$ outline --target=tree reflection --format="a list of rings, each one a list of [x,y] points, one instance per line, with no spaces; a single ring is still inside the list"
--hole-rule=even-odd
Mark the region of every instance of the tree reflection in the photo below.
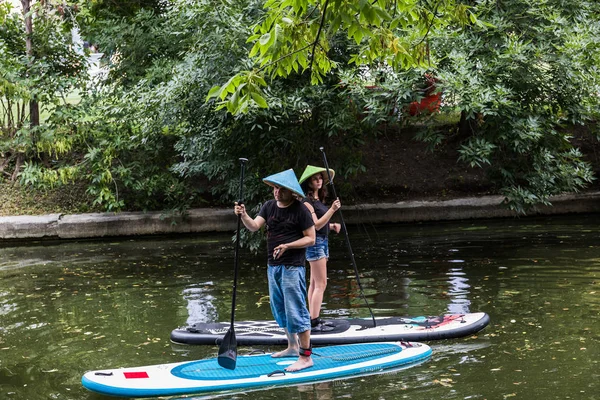
[[[213,322],[217,320],[218,315],[217,310],[213,302],[215,298],[210,292],[207,286],[213,286],[213,282],[205,282],[188,287],[183,290],[183,296],[187,303],[188,317],[186,323],[190,325],[201,322]]]
[[[466,273],[464,272],[462,267],[457,267],[453,268],[450,268],[447,273],[449,286],[448,295],[451,301],[448,305],[448,312],[452,314],[470,313],[470,306],[471,302],[468,298],[470,294],[470,286],[468,283],[469,280]]]

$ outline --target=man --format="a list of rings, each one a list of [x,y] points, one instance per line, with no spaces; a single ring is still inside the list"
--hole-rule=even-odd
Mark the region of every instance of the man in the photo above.
[[[313,220],[309,211],[294,197],[294,193],[301,197],[305,197],[292,168],[263,179],[264,182],[273,187],[274,200],[267,201],[261,208],[258,215],[253,219],[246,213],[245,206],[236,203],[234,211],[241,219],[246,228],[253,232],[266,225],[268,260],[268,278],[271,310],[278,325],[284,329],[288,340],[288,347],[283,351],[273,354],[272,357],[281,357],[300,356],[295,363],[287,367],[286,371],[298,371],[312,366],[310,335],[311,326],[307,303],[305,264],[305,248],[314,245],[316,236]]]

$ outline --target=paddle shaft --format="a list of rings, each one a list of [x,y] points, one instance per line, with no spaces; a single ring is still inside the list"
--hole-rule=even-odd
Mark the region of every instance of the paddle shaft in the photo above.
[[[241,219],[241,215],[238,215],[235,250],[234,265],[234,275],[232,299],[231,325],[222,340],[219,350],[217,360],[219,365],[230,370],[234,370],[237,362],[237,341],[235,335],[234,325],[235,317],[238,271],[238,265],[240,241]],[[240,158],[241,165],[240,188],[239,204],[241,204],[243,199],[243,184],[246,158]]]
[[[241,217],[241,215],[238,215],[237,223],[236,240],[234,262],[234,275],[232,301],[231,324],[230,329],[233,330],[234,328],[236,302],[238,271],[239,250],[240,246]],[[241,165],[240,170],[241,170],[240,175],[239,204],[241,205],[243,201],[243,187],[245,168],[245,164],[248,160],[244,158],[240,158]]]
[[[373,326],[376,327],[376,321],[374,315],[368,302],[365,296],[359,276],[358,269],[355,260],[349,237],[341,208],[338,211],[340,217],[342,228],[345,234],[346,243],[349,253],[351,261],[355,271],[357,283],[359,287],[361,295],[371,315],[373,322]],[[323,157],[324,163],[327,173],[328,178],[332,189],[334,198],[336,199],[338,198],[332,178],[328,164],[326,155],[323,147],[320,147],[321,152],[323,153]]]

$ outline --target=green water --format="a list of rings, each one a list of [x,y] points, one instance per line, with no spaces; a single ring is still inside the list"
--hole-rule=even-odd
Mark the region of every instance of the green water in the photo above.
[[[399,372],[310,385],[225,394],[215,397],[246,399],[600,399],[600,215],[536,219],[472,221],[407,225],[351,227],[350,236],[366,297],[376,316],[440,314],[450,312],[488,312],[492,321],[485,330],[467,338],[429,342],[434,354],[428,362]],[[170,330],[187,322],[226,320],[230,319],[233,258],[231,235],[210,235],[107,242],[45,243],[0,248],[0,399],[107,399],[84,390],[79,381],[86,370],[184,361],[215,356],[217,347],[173,345],[169,340]],[[331,238],[329,280],[322,316],[368,316],[341,234]],[[254,256],[242,250],[236,319],[270,319],[264,255]]]

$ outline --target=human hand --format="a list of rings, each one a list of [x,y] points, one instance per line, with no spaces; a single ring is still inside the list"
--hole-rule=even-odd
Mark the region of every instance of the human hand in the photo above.
[[[330,223],[330,229],[338,233],[341,231],[341,224],[337,223]]]
[[[237,215],[242,216],[246,214],[245,205],[242,203],[235,202],[234,205],[234,213]]]
[[[288,246],[286,246],[282,244],[274,248],[273,257],[273,259],[278,259],[285,251],[287,247]]]
[[[334,212],[341,208],[341,203],[339,199],[339,198],[333,202],[331,207],[334,211]]]

